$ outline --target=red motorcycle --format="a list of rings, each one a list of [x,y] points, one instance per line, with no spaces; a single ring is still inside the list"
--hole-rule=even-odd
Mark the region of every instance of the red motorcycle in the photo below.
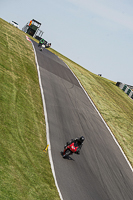
[[[63,147],[65,148],[63,154],[63,158],[65,158],[74,153],[76,153],[77,149],[78,149],[78,145],[77,144],[73,142],[73,143],[70,144],[70,145]]]

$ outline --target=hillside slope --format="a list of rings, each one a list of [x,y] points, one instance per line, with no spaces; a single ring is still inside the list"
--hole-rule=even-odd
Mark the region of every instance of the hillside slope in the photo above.
[[[43,150],[46,145],[46,130],[41,97],[37,73],[32,46],[25,38],[25,34],[8,23],[1,19],[0,20],[0,99],[0,145],[1,156],[0,159],[1,166],[0,171],[1,178],[0,183],[0,196],[2,200],[9,199],[17,200],[19,199],[26,200],[42,199],[55,200],[59,199],[58,193],[55,186],[50,166],[48,155],[43,152]],[[51,48],[52,49],[48,49],[57,55],[68,65],[78,78],[100,112],[112,131],[133,166],[133,101],[121,90],[115,86],[115,83],[102,77],[97,76],[57,52]]]
[[[60,199],[55,185],[49,161],[48,153],[44,153],[43,150],[46,146],[46,129],[44,117],[43,108],[37,73],[32,45],[31,43],[27,41],[23,32],[1,19],[0,20],[0,155],[0,200],[26,200],[39,200],[43,199],[48,200],[58,200]]]

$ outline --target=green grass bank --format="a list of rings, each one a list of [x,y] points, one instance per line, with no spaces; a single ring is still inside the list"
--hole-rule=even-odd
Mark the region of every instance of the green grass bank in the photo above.
[[[0,199],[5,200],[26,200],[58,200],[59,196],[55,186],[49,162],[48,153],[44,153],[43,150],[46,145],[46,129],[42,102],[39,85],[37,72],[35,62],[34,54],[31,43],[24,38],[26,34],[12,26],[0,18],[0,106],[0,150],[1,154],[0,159]],[[111,81],[99,76],[95,75],[59,53],[51,48],[48,49],[61,58],[70,68],[74,72],[89,95],[105,120],[118,141],[129,160],[133,167],[133,100],[131,99]]]
[[[39,85],[38,77],[35,62],[34,54],[31,43],[27,41],[23,32],[4,21],[5,20],[0,19],[0,155],[0,200],[58,200],[60,199],[55,185],[49,161],[48,153],[44,153],[43,150],[46,145],[46,132],[45,121],[43,112],[43,108]]]

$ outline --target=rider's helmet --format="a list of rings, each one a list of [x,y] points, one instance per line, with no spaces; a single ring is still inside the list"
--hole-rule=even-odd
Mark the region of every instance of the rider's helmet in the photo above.
[[[80,142],[82,142],[86,139],[82,136],[79,138]]]
[[[42,38],[40,41],[40,43],[44,43],[44,39]]]

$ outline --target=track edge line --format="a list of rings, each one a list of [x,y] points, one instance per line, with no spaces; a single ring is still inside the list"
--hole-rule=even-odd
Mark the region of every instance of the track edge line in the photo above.
[[[46,135],[47,140],[47,144],[49,144],[48,151],[50,162],[53,175],[55,182],[55,184],[56,186],[61,200],[63,200],[63,198],[60,190],[58,185],[55,173],[53,161],[52,156],[51,150],[51,146],[49,134],[49,127],[47,114],[46,105],[45,101],[44,94],[42,86],[40,73],[39,66],[37,59],[36,53],[33,43],[32,44],[32,45],[34,52],[37,69],[39,82],[39,84],[40,86],[42,99],[43,103],[44,113],[46,125],[46,133],[47,137]]]
[[[74,73],[64,61],[63,61],[69,69],[73,75],[74,75],[78,82],[81,87],[87,96],[93,106],[102,120],[108,130],[112,136],[115,142],[119,148],[124,157],[128,164],[132,172],[133,172],[133,169],[127,157],[121,147],[114,135],[111,130],[107,124],[98,110],[90,97],[87,92],[82,85],[77,77]]]

